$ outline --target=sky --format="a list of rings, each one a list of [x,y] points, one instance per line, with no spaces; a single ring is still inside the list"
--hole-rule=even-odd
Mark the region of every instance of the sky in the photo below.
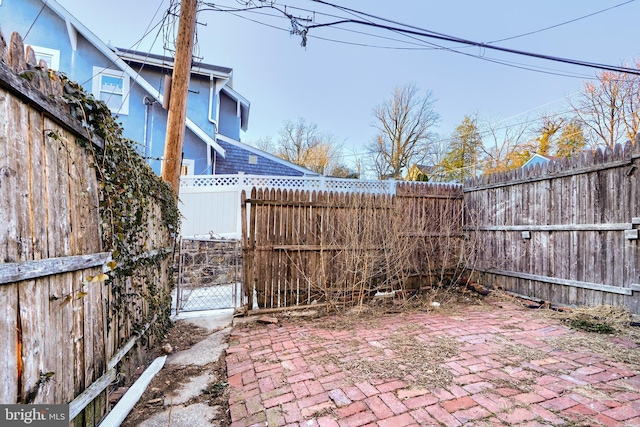
[[[249,128],[240,138],[248,143],[270,136],[275,139],[284,122],[301,118],[318,126],[318,130],[332,134],[341,145],[347,164],[364,157],[364,148],[375,136],[373,109],[391,96],[395,87],[413,83],[422,91],[432,91],[440,121],[436,131],[441,138],[448,137],[467,115],[476,115],[483,121],[507,125],[534,119],[542,114],[561,113],[568,110],[568,99],[574,99],[587,79],[593,79],[598,70],[499,52],[484,48],[402,34],[394,31],[351,23],[309,29],[306,47],[301,47],[301,36],[290,35],[291,23],[282,12],[320,24],[346,19],[368,20],[393,26],[399,25],[360,15],[311,0],[271,0],[275,7],[241,12],[201,10],[198,17],[196,54],[202,62],[233,68],[233,88],[251,102]],[[404,0],[382,1],[332,0],[333,4],[433,32],[522,51],[611,65],[628,64],[640,56],[637,18],[640,14],[640,1],[628,0]],[[176,30],[167,24],[163,35],[155,25],[161,20],[171,0],[56,0],[102,40],[114,46],[171,55],[165,48],[164,39],[171,39]],[[243,9],[244,0],[220,0],[206,9]],[[256,0],[255,4],[270,4]]]

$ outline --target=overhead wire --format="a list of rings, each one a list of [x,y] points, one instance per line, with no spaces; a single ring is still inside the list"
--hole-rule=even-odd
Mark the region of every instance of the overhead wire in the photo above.
[[[334,29],[356,33],[373,37],[377,37],[401,43],[410,43],[420,47],[406,47],[374,45],[367,43],[355,42],[314,35],[309,35],[306,37],[335,43],[368,48],[396,50],[445,50],[493,63],[510,67],[534,72],[544,74],[583,79],[596,79],[593,76],[579,73],[556,70],[544,67],[510,61],[462,52],[450,47],[446,47],[415,38],[419,43],[395,39],[373,34],[340,27],[334,27]],[[273,8],[270,6],[257,6],[246,9],[238,8],[230,8],[224,9],[218,5],[206,3],[210,11],[225,12],[242,19],[285,32],[291,33],[290,29],[283,28],[241,15],[241,12],[259,13],[256,9]],[[263,15],[271,17],[278,17],[271,14],[263,13]],[[430,47],[421,46],[426,43],[430,45]],[[336,17],[336,15],[330,15],[329,16]]]
[[[426,42],[419,38],[413,35],[404,34],[396,30],[395,32],[406,36],[416,41],[426,43],[432,47],[426,49],[439,50],[444,50],[482,60],[519,69],[552,75],[557,75],[559,76],[592,79],[592,76],[582,75],[577,74],[575,75],[551,69],[546,69],[543,67],[536,67],[526,64],[486,57],[483,55],[476,55],[459,51],[458,49],[469,46],[446,47],[432,42]],[[358,16],[354,10],[350,9],[346,11],[353,16]],[[366,21],[374,23],[372,22],[374,21],[368,20]]]
[[[514,39],[546,31],[555,28],[562,26],[588,18],[602,13],[628,4],[633,2],[636,0],[629,0],[624,2],[598,11],[569,20],[556,24],[549,26],[536,30],[513,36],[503,38],[491,41],[486,43],[491,44]]]
[[[337,21],[308,26],[308,29],[326,27],[350,23],[399,32],[438,40],[458,43],[501,52],[568,64],[597,69],[615,72],[640,75],[640,70],[619,66],[615,66],[587,61],[578,60],[543,54],[478,42],[469,39],[453,36],[438,32],[403,23],[364,12],[331,3],[324,0],[311,0],[311,1],[333,7],[342,10],[352,12],[364,16],[400,26],[396,27],[359,19],[344,19]]]
[[[556,75],[591,79],[595,77],[564,72],[547,71],[539,69],[533,69],[531,65],[520,64],[513,62],[455,51],[453,48],[441,46],[419,39],[420,43],[411,42],[385,37],[378,35],[336,26],[343,23],[354,23],[393,31],[400,34],[418,37],[425,37],[460,43],[481,48],[506,52],[547,60],[623,73],[640,74],[638,70],[628,68],[552,56],[494,46],[488,46],[489,43],[521,37],[561,26],[636,1],[631,0],[626,2],[565,22],[530,32],[486,43],[481,43],[423,29],[416,27],[408,26],[417,29],[416,31],[408,31],[403,28],[381,25],[371,21],[367,22],[359,19],[348,19],[340,16],[332,15],[340,21],[330,23],[307,25],[307,29],[332,26],[334,28],[358,34],[386,39],[396,42],[413,44],[419,46],[423,43],[429,43],[432,47],[416,47],[378,46],[343,40],[337,40],[324,37],[310,35],[307,37],[334,42],[368,47],[413,50],[425,50],[442,49],[509,66]],[[394,23],[396,22],[369,14],[340,6],[334,5],[328,2],[319,0],[312,1],[328,5],[351,13],[360,13]],[[237,9],[233,15],[242,18],[283,31],[289,31],[278,26],[247,18],[238,13],[246,10]],[[314,16],[324,14],[314,11]],[[218,8],[218,11],[231,11]],[[505,128],[497,128],[492,131],[500,130]],[[291,10],[296,8],[290,5]],[[270,16],[274,15],[264,14]]]
[[[43,4],[35,18],[33,20],[25,34],[22,40],[26,40],[31,30],[41,15],[47,5],[48,0],[44,0]]]
[[[155,29],[159,26],[163,26],[166,18],[170,9],[167,10],[162,19],[152,26],[153,22],[155,19],[162,6],[163,2],[160,3],[141,38],[139,39],[131,45],[130,49],[140,45],[141,42]],[[129,85],[129,90],[121,95],[123,100],[120,107],[115,113],[119,113],[124,103],[128,98],[145,64],[142,64],[142,67],[137,72],[132,85]],[[107,70],[110,65],[114,65],[116,61],[111,61],[110,64],[102,68],[100,72],[92,76],[81,84],[83,86],[103,72]],[[160,34],[160,29],[156,34],[154,40],[146,53],[145,61],[148,58]],[[170,7],[171,7],[176,0],[171,0]],[[112,92],[107,100],[108,101],[113,94]],[[120,54],[117,58],[121,58]]]
[[[158,30],[154,39],[146,53],[146,55],[143,63],[139,70],[137,70],[133,83],[135,85],[140,74],[144,68],[146,64],[145,63],[151,54],[151,52],[159,36],[160,32]],[[163,2],[160,3],[153,16],[145,31],[145,36],[151,32],[151,26],[153,22],[161,8]],[[127,94],[123,98],[123,103],[127,100],[130,94],[133,89],[133,85],[130,85]],[[133,44],[131,48],[135,47],[137,48],[145,37],[141,37],[138,42]],[[163,22],[164,18],[163,16],[163,20],[159,21],[160,25]],[[170,7],[171,7],[174,0],[171,0]],[[158,23],[152,27],[154,28],[157,27]]]
[[[591,68],[621,73],[640,75],[640,70],[619,66],[614,66],[605,64],[560,57],[498,46],[483,43],[451,36],[435,34],[428,32],[389,26],[355,19],[344,20],[321,24],[312,25],[308,26],[308,29],[318,28],[350,23],[368,26],[383,29],[392,30],[434,39],[467,44],[471,46],[524,56],[551,61]]]
[[[419,47],[410,47],[388,46],[374,45],[362,43],[350,42],[316,36],[313,37],[317,39],[366,47],[397,50],[436,50],[440,49],[439,47],[429,48],[424,46],[424,42],[413,42],[406,40],[402,40],[371,33],[345,28],[336,27],[337,30],[383,39],[400,43],[410,44]],[[214,5],[216,6],[209,9],[202,9],[211,11],[228,12],[237,17],[241,17],[243,16],[232,12],[245,12],[265,16],[284,19],[289,19],[279,14],[272,14],[250,9],[240,9],[236,8],[222,9],[220,5]],[[253,20],[254,22],[272,27],[283,31],[290,32],[289,29],[273,26],[265,23],[261,21]],[[318,13],[318,15],[322,15],[340,18],[339,16],[330,14]],[[288,8],[295,9],[301,9],[296,7],[287,6]]]

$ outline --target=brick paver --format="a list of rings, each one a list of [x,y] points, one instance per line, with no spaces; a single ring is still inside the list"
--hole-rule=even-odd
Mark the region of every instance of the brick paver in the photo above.
[[[322,328],[322,324],[330,319],[289,322],[271,325],[236,326],[231,334],[226,360],[230,393],[229,399],[232,427],[259,425],[340,426],[460,426],[464,425],[551,426],[573,425],[640,426],[640,373],[635,366],[625,364],[584,347],[572,351],[557,348],[553,342],[585,333],[573,330],[556,320],[542,316],[538,312],[502,301],[493,303],[488,297],[484,306],[468,306],[457,312],[406,313],[356,321],[343,330]],[[437,337],[456,340],[458,353],[437,361],[425,360],[425,369],[437,362],[440,374],[448,372],[448,382],[430,386],[416,382],[415,364],[403,370],[402,355],[394,353],[394,339],[399,333],[411,334],[415,340],[429,342]],[[348,368],[360,360],[370,363],[398,361],[398,378],[387,375],[365,375]],[[636,343],[621,337],[603,337],[621,348],[638,351]]]

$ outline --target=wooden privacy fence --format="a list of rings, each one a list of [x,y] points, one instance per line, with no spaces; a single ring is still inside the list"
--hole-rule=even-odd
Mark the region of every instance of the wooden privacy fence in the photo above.
[[[543,166],[483,177],[467,182],[465,186],[466,232],[475,233],[477,241],[475,253],[469,264],[479,282],[500,287],[519,294],[563,304],[588,305],[609,304],[626,307],[635,314],[640,314],[637,291],[640,291],[638,237],[640,222],[640,192],[638,164],[640,155],[640,144],[637,139],[634,147],[630,142],[625,147],[617,146],[612,150],[585,152],[573,159],[566,159]]]
[[[151,305],[170,307],[168,261],[160,259],[107,282],[101,274],[111,255],[102,250],[99,205],[99,183],[96,177],[95,158],[75,141],[79,138],[89,138],[87,130],[70,115],[66,104],[52,100],[63,93],[63,88],[44,71],[35,70],[33,52],[25,59],[21,40],[17,34],[12,35],[9,55],[4,49],[3,38],[0,33],[0,305],[3,309],[0,325],[0,400],[3,404],[18,403],[69,403],[73,425],[96,426],[107,410],[107,389],[121,370],[125,354],[134,363],[141,361],[131,350],[148,327],[153,327]],[[170,247],[171,237],[160,221],[161,209],[158,203],[149,206],[146,240],[140,244],[150,251],[140,255],[152,257]],[[16,74],[4,63],[8,58],[15,72],[29,71],[30,81]]]
[[[258,308],[270,308],[326,302],[332,304],[358,304],[380,291],[425,286],[451,278],[460,266],[462,246],[462,190],[460,186],[424,184],[399,184],[395,196],[380,194],[342,193],[253,189],[249,199],[243,191],[242,199],[243,215],[243,261],[244,289],[252,308],[255,290]]]

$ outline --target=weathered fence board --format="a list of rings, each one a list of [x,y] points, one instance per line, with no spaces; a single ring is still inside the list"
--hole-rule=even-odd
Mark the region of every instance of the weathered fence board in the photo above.
[[[135,290],[129,277],[125,294],[114,295],[115,280],[107,286],[101,282],[89,282],[87,278],[101,273],[110,255],[102,251],[101,229],[102,223],[99,213],[99,188],[93,157],[76,140],[89,135],[81,124],[49,95],[62,93],[62,89],[41,78],[47,73],[35,75],[33,81],[48,90],[44,95],[29,85],[28,80],[14,74],[3,61],[0,53],[0,216],[0,305],[4,308],[0,326],[0,403],[69,403],[82,394],[83,400],[74,402],[75,426],[96,426],[108,408],[105,387],[113,376],[106,361],[119,354],[116,364],[125,361],[119,351],[124,344],[139,339],[132,327],[148,317],[150,300],[159,305],[169,292],[168,259],[136,271],[132,275],[151,278],[149,283],[138,277]],[[148,233],[143,233],[141,246],[157,252],[170,245],[172,240],[161,221],[159,203],[154,203],[148,214]],[[14,49],[10,57],[21,69],[34,70]],[[12,37],[13,45],[21,50],[19,38]],[[86,399],[85,389],[92,390],[92,399]],[[97,141],[94,146],[103,146],[103,141]],[[93,386],[100,377],[103,382]]]
[[[111,256],[111,254],[107,252],[87,255],[80,255],[55,258],[39,259],[17,263],[4,263],[0,272],[0,285],[10,283],[52,275],[86,269],[93,267],[104,265]],[[42,254],[33,252],[34,257],[40,257]]]
[[[377,194],[313,192],[295,190],[253,189],[249,199],[243,194],[243,229],[243,264],[245,293],[249,298],[249,305],[253,307],[251,296],[255,289],[259,308],[285,307],[323,302],[334,304],[358,303],[371,296],[378,290],[399,289],[409,276],[437,276],[442,280],[461,264],[462,214],[462,192],[460,186],[416,185],[400,184],[396,191],[396,196]]]
[[[478,241],[476,257],[469,266],[478,280],[489,285],[499,285],[509,291],[562,304],[581,305],[611,304],[623,306],[640,315],[640,306],[632,287],[640,272],[638,240],[634,238],[638,225],[633,221],[638,215],[638,201],[640,197],[637,174],[639,143],[613,149],[582,154],[573,159],[553,163],[544,168],[537,168],[480,178],[467,182],[464,189],[466,209],[465,231],[476,234]]]

